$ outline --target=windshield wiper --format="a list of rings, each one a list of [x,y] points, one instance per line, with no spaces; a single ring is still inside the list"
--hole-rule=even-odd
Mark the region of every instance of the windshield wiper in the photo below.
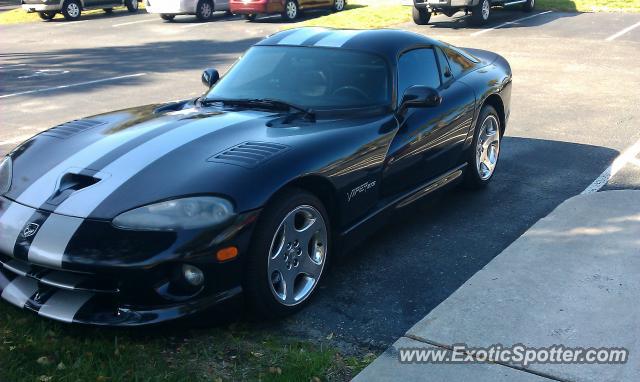
[[[305,108],[301,106],[295,105],[284,101],[264,98],[265,99],[205,99],[200,102],[205,106],[212,103],[220,103],[229,105],[244,106],[256,106],[271,109],[285,109],[289,111],[297,111],[297,114],[301,114],[315,123],[315,113],[310,109]]]

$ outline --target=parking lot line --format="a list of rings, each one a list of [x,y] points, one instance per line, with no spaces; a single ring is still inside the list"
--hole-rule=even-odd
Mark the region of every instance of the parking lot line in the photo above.
[[[513,24],[533,18],[534,18],[541,15],[547,14],[553,12],[551,11],[546,11],[544,12],[538,13],[530,16],[506,22],[495,27],[485,29],[472,33],[471,36],[476,36],[497,29],[501,28],[505,26]]]
[[[587,194],[596,192],[606,185],[610,179],[614,176],[629,163],[635,162],[637,154],[640,154],[640,139],[638,141],[619,155],[606,170],[588,186],[581,194]]]
[[[82,20],[78,21],[72,21],[60,22],[55,24],[54,27],[57,27],[70,26],[82,23],[88,22],[90,20]]]
[[[194,23],[182,26],[182,28],[191,28],[195,27],[204,26],[208,24],[209,23],[204,22],[202,23]]]
[[[612,41],[621,36],[640,26],[640,22],[637,23],[626,28],[608,37],[605,41]]]
[[[146,75],[148,73],[135,73],[137,74],[126,75],[90,81],[72,84],[66,85],[62,85],[50,88],[38,89],[3,95],[0,95],[0,99],[12,97],[21,95],[37,93],[69,88],[74,87],[87,85],[104,82],[122,79],[127,78],[138,77]]]
[[[123,23],[117,24],[112,25],[112,27],[119,27],[133,24],[144,23],[153,21],[157,21],[157,19],[153,18],[155,19],[148,19],[135,21]]]

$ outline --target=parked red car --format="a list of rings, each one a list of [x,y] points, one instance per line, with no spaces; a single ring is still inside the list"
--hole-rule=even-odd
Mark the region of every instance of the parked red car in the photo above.
[[[284,20],[293,20],[297,18],[301,11],[312,9],[331,9],[334,11],[342,11],[346,4],[346,0],[230,0],[230,11],[235,14],[243,14],[247,20],[252,21],[260,14],[281,14]]]

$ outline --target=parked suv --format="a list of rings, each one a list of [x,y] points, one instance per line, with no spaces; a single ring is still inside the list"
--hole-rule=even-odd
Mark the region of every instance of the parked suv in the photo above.
[[[207,21],[211,19],[214,11],[229,11],[229,0],[147,0],[145,5],[147,12],[159,14],[163,20],[172,21],[176,15],[195,15],[201,21]]]
[[[466,13],[471,12],[471,21],[475,24],[479,25],[485,23],[489,20],[492,6],[500,6],[504,7],[513,6],[520,6],[525,12],[531,12],[534,8],[535,0],[413,0],[414,4],[412,13],[414,22],[419,25],[427,25],[432,14],[442,13],[450,17],[457,12],[462,10]]]
[[[346,5],[346,0],[230,0],[230,8],[232,13],[244,15],[247,20],[252,21],[256,19],[257,15],[262,14],[281,14],[282,18],[289,21],[295,20],[299,16],[301,11],[312,9],[331,9],[334,11],[342,11]]]
[[[94,9],[102,9],[107,13],[111,13],[114,7],[122,6],[126,6],[129,12],[133,13],[138,11],[138,0],[48,0],[21,0],[22,9],[30,13],[37,12],[42,20],[50,20],[54,18],[57,13],[61,13],[66,20],[73,21],[80,18],[82,11]]]

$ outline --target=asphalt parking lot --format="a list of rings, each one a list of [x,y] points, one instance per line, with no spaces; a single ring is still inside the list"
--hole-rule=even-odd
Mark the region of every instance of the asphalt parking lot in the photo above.
[[[333,333],[345,342],[384,348],[417,322],[537,221],[568,198],[586,190],[621,153],[627,152],[640,138],[640,27],[619,35],[626,28],[640,22],[640,14],[525,13],[498,11],[487,28],[469,28],[464,17],[435,16],[427,27],[410,24],[398,26],[461,46],[493,50],[508,59],[514,71],[512,114],[502,148],[501,159],[493,184],[480,194],[454,190],[397,215],[397,223],[388,225],[385,229],[337,262],[312,306],[274,327],[304,336],[319,337]],[[0,26],[3,39],[0,45],[0,149],[3,153],[35,133],[62,122],[115,109],[198,96],[201,92],[200,71],[208,66],[225,70],[251,44],[283,27],[276,17],[253,23],[220,15],[213,23],[197,23],[190,17],[179,18],[175,23],[162,22],[155,14],[100,16],[73,23],[55,22]],[[632,151],[603,188],[640,188],[640,162]]]

